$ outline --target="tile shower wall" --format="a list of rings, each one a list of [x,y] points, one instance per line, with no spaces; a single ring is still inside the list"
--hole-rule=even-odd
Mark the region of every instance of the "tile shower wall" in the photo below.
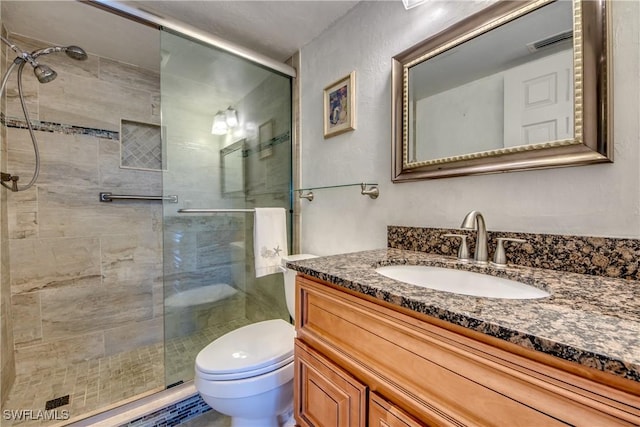
[[[9,251],[7,202],[8,192],[0,189],[0,340],[1,344],[0,349],[0,405],[4,403],[15,378],[15,365],[13,349],[13,337],[11,309],[11,293],[9,277]],[[0,170],[7,171],[7,135],[5,126],[0,126]],[[4,74],[6,67],[6,60],[7,48],[3,45],[0,54],[0,74]],[[5,106],[3,97],[0,111],[4,114]],[[7,36],[4,25],[1,29],[3,36]]]
[[[146,202],[125,202],[99,203],[98,192],[105,191],[124,194],[161,194],[161,172],[120,169],[120,147],[118,137],[121,118],[159,125],[159,74],[92,55],[85,61],[73,61],[63,55],[49,55],[46,62],[59,73],[57,80],[40,85],[30,73],[24,73],[27,102],[33,118],[46,125],[50,131],[38,131],[42,161],[39,183],[30,190],[8,195],[8,233],[9,237],[13,326],[17,373],[22,373],[110,355],[162,340],[162,205]],[[9,171],[27,179],[33,171],[33,156],[28,130],[10,126],[7,131]],[[7,123],[21,116],[15,85],[9,87],[6,116]],[[12,39],[28,51],[49,44],[12,35]]]

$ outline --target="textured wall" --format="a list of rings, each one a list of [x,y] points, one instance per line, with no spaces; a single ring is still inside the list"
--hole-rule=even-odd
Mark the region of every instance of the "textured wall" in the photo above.
[[[317,191],[314,202],[303,201],[302,252],[329,254],[386,246],[386,224],[456,228],[468,210],[476,209],[484,212],[489,230],[639,238],[640,234],[639,109],[639,40],[640,6],[637,2],[613,1],[613,51],[615,163],[569,168],[454,178],[398,184],[390,183],[391,155],[391,58],[405,49],[485,6],[489,2],[430,2],[406,12],[399,2],[362,2],[301,51],[303,187],[378,181],[381,196],[376,201],[360,196],[356,188]],[[322,91],[324,87],[353,70],[357,72],[357,130],[326,140],[322,139]]]
[[[52,132],[37,131],[42,159],[40,177],[33,189],[8,195],[9,230],[13,327],[18,374],[131,350],[136,346],[162,341],[162,214],[160,205],[146,202],[99,203],[97,194],[102,191],[124,194],[160,194],[162,189],[160,172],[120,169],[120,148],[117,136],[121,118],[148,123],[159,123],[159,74],[91,55],[86,61],[72,61],[64,55],[49,55],[46,63],[58,72],[58,78],[47,84],[38,84],[30,72],[24,73],[26,95],[33,119],[49,122]],[[28,181],[33,169],[33,157],[30,139],[26,130],[10,127],[8,131],[8,169]],[[9,88],[7,115],[9,119],[22,117],[14,82]],[[11,35],[17,44],[29,50],[49,44]],[[78,133],[63,130],[68,125],[85,127]]]

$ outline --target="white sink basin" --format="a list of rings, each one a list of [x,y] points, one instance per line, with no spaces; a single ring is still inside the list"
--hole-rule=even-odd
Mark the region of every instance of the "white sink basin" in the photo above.
[[[404,265],[397,266],[386,266],[377,268],[375,272],[392,279],[411,284],[436,290],[466,295],[493,298],[520,299],[534,299],[548,297],[549,293],[541,289],[516,281],[478,273],[460,270],[428,266]]]

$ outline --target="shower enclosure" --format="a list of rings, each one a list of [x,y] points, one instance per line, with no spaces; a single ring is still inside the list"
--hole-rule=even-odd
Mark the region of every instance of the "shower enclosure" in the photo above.
[[[161,76],[163,126],[167,164],[163,176],[164,195],[180,195],[179,204],[164,202],[164,252],[165,338],[167,382],[173,384],[193,378],[193,362],[199,350],[224,333],[249,323],[276,318],[288,319],[281,274],[256,279],[253,261],[253,215],[251,211],[253,207],[281,207],[291,210],[291,83],[289,78],[217,49],[200,44],[164,31],[161,36],[161,49],[164,60]],[[213,209],[213,213],[182,213],[180,209]],[[212,134],[215,120],[224,122],[215,124],[224,128]]]
[[[291,213],[291,77],[171,30],[159,30],[80,2],[18,2],[1,1],[2,36],[31,52],[53,44],[80,45],[89,53],[86,61],[71,61],[63,56],[48,55],[47,63],[59,76],[43,86],[32,73],[23,73],[25,98],[40,146],[41,174],[33,187],[17,193],[2,188],[0,196],[0,390],[2,425],[48,425],[83,417],[193,379],[193,362],[198,351],[220,335],[245,324],[271,318],[288,318],[280,274],[256,279],[253,268],[253,207],[282,207]],[[34,162],[29,132],[21,110],[15,82],[10,81],[2,99],[0,169],[29,178]],[[73,25],[61,25],[49,36],[20,24],[37,21],[39,15],[54,23],[77,17]],[[114,29],[148,48],[138,64],[127,56],[127,44],[117,42]],[[0,69],[6,71],[16,55],[3,44]],[[114,43],[103,53],[86,34],[97,35]],[[180,213],[187,208],[217,209],[211,214]],[[155,200],[118,199],[130,195],[154,196]]]

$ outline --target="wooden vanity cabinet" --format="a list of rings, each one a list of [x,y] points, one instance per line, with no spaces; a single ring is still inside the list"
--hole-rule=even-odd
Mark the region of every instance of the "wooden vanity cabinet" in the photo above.
[[[628,380],[623,388],[612,386],[590,378],[591,370],[580,367],[581,375],[523,356],[452,331],[423,315],[409,313],[305,276],[298,275],[296,284],[295,417],[301,426],[479,426],[623,426],[640,425],[640,386]]]
[[[367,388],[343,370],[318,353],[296,339],[295,350],[295,374],[297,379],[294,394],[295,398],[296,416],[298,424],[304,426],[343,427],[347,426],[366,427]]]

